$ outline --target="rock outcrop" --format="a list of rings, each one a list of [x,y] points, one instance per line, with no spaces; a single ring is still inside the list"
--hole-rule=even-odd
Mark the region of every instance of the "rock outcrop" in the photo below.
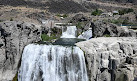
[[[137,32],[133,30],[130,30],[126,27],[117,26],[117,25],[111,23],[107,23],[102,21],[97,21],[94,23],[91,22],[90,28],[91,26],[93,33],[93,37],[98,37],[107,36],[105,35],[112,37],[137,37]]]
[[[73,23],[74,23],[80,22],[89,21],[88,17],[87,17],[82,14],[76,14],[72,19]]]
[[[30,43],[35,42],[40,40],[40,35],[41,33],[39,27],[33,24],[26,23],[22,22],[11,21],[7,21],[5,22],[1,22],[0,25],[0,81],[11,81],[16,74],[19,66],[20,66],[20,60],[21,56],[24,46],[25,46]]]
[[[80,42],[75,45],[79,46],[85,53],[85,57],[87,65],[87,69],[88,75],[90,80],[88,81],[137,81],[137,38],[129,37],[115,37],[107,38],[101,37],[99,38],[94,38],[91,40],[83,42]]]

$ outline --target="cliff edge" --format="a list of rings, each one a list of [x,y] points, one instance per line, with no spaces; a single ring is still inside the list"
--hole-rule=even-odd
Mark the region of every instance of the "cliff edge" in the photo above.
[[[87,69],[88,75],[90,80],[88,81],[136,81],[137,79],[137,44],[137,38],[129,37],[115,37],[107,38],[102,37],[98,38],[94,38],[88,41],[80,42],[75,45],[79,46],[85,53],[85,57],[87,65]]]

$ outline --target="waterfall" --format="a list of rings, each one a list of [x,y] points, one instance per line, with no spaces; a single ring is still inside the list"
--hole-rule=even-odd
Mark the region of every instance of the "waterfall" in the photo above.
[[[18,81],[88,81],[86,67],[85,63],[84,54],[82,50],[78,47],[74,46],[68,46],[50,45],[39,45],[31,44],[27,46],[24,49],[22,57],[22,61],[20,69],[18,75]]]
[[[80,35],[77,37],[80,39],[84,39],[88,40],[92,38],[92,29],[88,29],[88,30],[84,32]]]
[[[67,30],[65,32],[64,29],[61,37],[62,38],[76,38],[76,33],[77,29],[76,26],[67,26]]]

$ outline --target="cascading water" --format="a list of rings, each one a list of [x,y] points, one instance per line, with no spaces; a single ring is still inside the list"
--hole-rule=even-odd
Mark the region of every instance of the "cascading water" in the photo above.
[[[76,38],[76,32],[77,30],[76,26],[67,26],[67,30],[65,32],[63,31],[61,38]]]
[[[86,68],[84,56],[83,52],[79,47],[73,46],[68,46],[50,45],[37,45],[31,44],[27,46],[26,46],[23,53],[21,67],[19,71],[18,80],[19,81],[88,81],[87,73]]]
[[[84,39],[88,40],[92,38],[92,29],[90,29],[84,32],[80,35],[79,34],[78,38],[83,39]]]
[[[22,59],[22,61],[20,69],[18,73],[18,81],[88,81],[87,73],[86,68],[84,56],[84,54],[82,50],[80,48],[73,45],[69,46],[53,45],[45,45],[31,44],[27,46],[26,46],[23,52]],[[63,41],[63,39],[65,40],[65,41],[71,38],[75,38],[76,36],[76,26],[68,26],[66,31],[64,32],[63,33],[61,37]],[[64,38],[68,38],[66,39],[66,40]],[[63,42],[62,43],[66,44]],[[58,41],[60,41],[59,39]],[[61,44],[60,42],[59,44]],[[74,42],[74,39],[73,40]]]

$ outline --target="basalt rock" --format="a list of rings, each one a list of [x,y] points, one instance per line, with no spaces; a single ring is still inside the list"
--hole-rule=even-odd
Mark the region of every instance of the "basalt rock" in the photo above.
[[[80,42],[75,45],[79,46],[85,53],[85,57],[87,65],[87,69],[88,75],[90,80],[88,81],[136,81],[137,79],[137,42],[137,38],[131,37],[117,37],[119,38],[114,37],[108,38],[101,37],[99,38],[94,38],[91,40],[83,42]]]
[[[79,14],[75,15],[72,19],[72,21],[76,23],[76,22],[80,22],[89,21],[87,17],[82,14]]]
[[[94,23],[91,22],[90,28],[91,26],[93,33],[93,37],[103,37],[107,35],[107,36],[114,37],[137,37],[136,33],[137,33],[136,31],[132,30],[130,30],[126,27],[117,26],[117,25],[111,23],[107,23],[102,21],[97,21]]]
[[[4,21],[6,22],[1,22],[0,25],[0,81],[11,81],[16,74],[18,69],[20,65],[20,60],[23,49],[26,45],[30,43],[39,41],[40,39],[40,35],[41,33],[39,27],[33,24],[23,22],[9,21]]]

